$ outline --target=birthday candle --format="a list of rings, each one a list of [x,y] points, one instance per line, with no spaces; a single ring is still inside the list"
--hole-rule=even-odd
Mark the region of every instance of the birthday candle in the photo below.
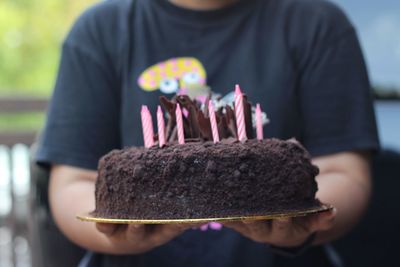
[[[263,140],[263,126],[262,117],[262,113],[260,105],[261,104],[257,104],[256,107],[256,123],[257,139],[259,140]]]
[[[157,121],[158,129],[159,147],[162,148],[165,144],[166,143],[165,136],[165,125],[164,118],[162,110],[160,106],[158,106],[157,113]]]
[[[219,136],[217,124],[214,107],[211,100],[210,102],[209,100],[209,108],[208,108],[210,120],[213,137],[213,139],[214,143],[218,143],[220,141]]]
[[[182,115],[182,111],[179,104],[177,104],[176,110],[175,115],[176,113],[176,120],[177,126],[178,138],[179,144],[185,144],[184,132],[183,123]]]
[[[145,147],[150,147],[154,145],[154,133],[151,115],[149,110],[147,106],[142,106],[141,115],[142,122],[142,126],[144,141]]]
[[[241,94],[242,96],[242,93],[239,85],[237,84],[236,83],[235,88],[234,101],[235,103],[238,102],[238,98]]]
[[[149,127],[149,132],[148,136],[149,140],[149,147],[153,146],[154,144],[154,131],[152,117],[150,112],[148,108],[147,109],[147,118],[149,126],[148,129]]]
[[[145,147],[148,147],[146,135],[145,124],[146,126],[146,121],[145,106],[142,106],[141,111],[141,120],[142,126],[143,138]]]
[[[235,100],[235,109],[236,121],[238,133],[238,137],[239,141],[243,142],[247,140],[246,128],[244,115],[243,98],[243,94],[239,92]]]

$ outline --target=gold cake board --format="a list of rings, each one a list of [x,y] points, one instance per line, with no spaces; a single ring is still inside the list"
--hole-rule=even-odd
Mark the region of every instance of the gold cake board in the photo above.
[[[214,218],[205,218],[183,219],[119,219],[105,218],[95,217],[89,214],[81,215],[76,216],[79,220],[87,222],[105,223],[116,224],[182,224],[186,223],[197,224],[195,223],[222,222],[240,221],[249,220],[268,220],[280,218],[297,217],[328,211],[333,209],[333,206],[325,204],[323,204],[319,207],[315,207],[308,209],[301,210],[282,213],[272,213],[263,215],[247,216],[238,216]]]

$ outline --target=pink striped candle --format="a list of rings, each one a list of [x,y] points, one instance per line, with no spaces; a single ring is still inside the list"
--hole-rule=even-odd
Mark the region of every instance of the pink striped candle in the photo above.
[[[154,131],[152,117],[150,112],[147,106],[146,108],[146,114],[147,120],[146,118],[147,124],[147,129],[148,147],[150,147],[154,145]]]
[[[217,124],[215,112],[214,107],[211,100],[210,102],[209,100],[209,106],[208,108],[210,120],[212,132],[213,138],[214,143],[218,143],[220,141]]]
[[[238,133],[238,137],[239,141],[243,142],[247,140],[246,128],[245,121],[244,113],[243,98],[243,94],[238,94],[238,96],[235,102],[235,109],[236,121]]]
[[[259,140],[263,140],[263,128],[262,115],[262,111],[259,103],[257,103],[256,108],[256,125],[257,139]]]
[[[235,90],[234,99],[235,103],[238,102],[238,97],[243,94],[242,93],[242,92],[239,85],[237,84],[236,83]]]
[[[157,113],[157,119],[158,131],[159,147],[162,148],[165,144],[166,143],[165,136],[165,125],[164,116],[162,110],[160,106],[158,106]]]
[[[176,120],[177,126],[178,138],[179,144],[185,144],[184,132],[183,121],[182,115],[182,111],[179,104],[177,104],[176,110],[175,115],[176,113]]]
[[[141,114],[142,124],[143,134],[145,147],[148,148],[154,145],[154,133],[151,115],[149,110],[147,106],[142,106]]]

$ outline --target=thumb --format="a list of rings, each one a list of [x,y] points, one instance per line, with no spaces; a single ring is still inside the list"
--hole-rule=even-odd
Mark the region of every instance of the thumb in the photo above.
[[[113,235],[116,230],[118,226],[119,225],[114,224],[102,223],[96,223],[96,227],[98,231],[106,235],[106,236],[110,236]]]
[[[316,231],[321,231],[328,230],[333,227],[337,212],[336,208],[332,209],[332,210],[315,215],[314,220],[312,220],[311,227],[310,227],[313,232]]]

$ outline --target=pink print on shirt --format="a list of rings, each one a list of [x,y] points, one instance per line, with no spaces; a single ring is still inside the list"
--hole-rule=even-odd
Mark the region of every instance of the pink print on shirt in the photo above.
[[[214,230],[218,231],[222,229],[222,224],[214,222],[210,222],[210,223],[205,224],[200,227],[201,232],[202,231],[206,231],[210,229],[210,230]]]

